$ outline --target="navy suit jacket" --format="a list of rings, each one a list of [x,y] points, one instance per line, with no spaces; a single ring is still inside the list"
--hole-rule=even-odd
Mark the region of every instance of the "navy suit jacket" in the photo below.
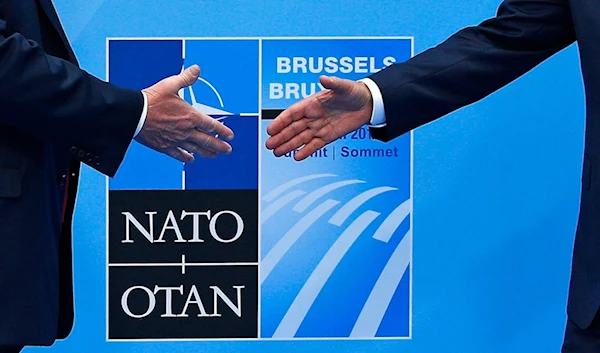
[[[458,32],[439,45],[417,55],[405,63],[396,64],[370,76],[381,89],[387,122],[387,127],[380,129],[370,129],[374,138],[387,141],[485,97],[516,79],[562,49],[577,41],[585,85],[587,113],[580,210],[574,248],[571,279],[567,312],[570,319],[582,328],[588,327],[600,306],[600,2],[596,0],[507,0],[502,2],[495,17]]]
[[[50,0],[0,0],[0,345],[50,345],[57,339],[66,337],[72,329],[73,321],[72,261],[71,254],[71,221],[81,161],[110,177],[115,175],[135,132],[144,104],[141,92],[120,88],[96,79],[79,68]],[[66,184],[69,188],[65,218],[61,221],[64,194]]]

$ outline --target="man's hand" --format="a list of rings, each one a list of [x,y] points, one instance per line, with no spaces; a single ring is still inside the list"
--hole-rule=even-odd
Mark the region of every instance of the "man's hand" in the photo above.
[[[298,161],[305,159],[313,153],[335,140],[361,127],[369,122],[372,114],[373,104],[372,96],[367,86],[362,83],[335,77],[322,76],[319,81],[326,89],[292,105],[278,116],[267,128],[267,133],[271,136],[266,142],[266,147],[274,151],[274,155],[278,157],[298,148],[304,146],[294,155],[294,159]]]
[[[231,153],[230,145],[215,136],[220,136],[228,140],[233,139],[234,135],[230,129],[216,120],[196,110],[178,95],[180,89],[190,86],[197,81],[200,73],[199,67],[195,65],[177,75],[169,77],[144,90],[148,98],[148,109],[147,116],[142,129],[135,139],[142,144],[155,150],[166,154],[183,162],[194,162],[194,154],[209,158],[215,158],[218,153]]]

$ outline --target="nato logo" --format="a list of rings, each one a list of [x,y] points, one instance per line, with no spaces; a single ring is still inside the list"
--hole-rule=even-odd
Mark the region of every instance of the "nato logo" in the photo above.
[[[374,185],[365,180],[345,178],[335,174],[320,173],[302,176],[274,186],[261,197],[262,254],[260,263],[262,336],[281,339],[300,338],[401,338],[410,336],[410,265],[412,253],[412,236],[410,218],[412,203],[410,198],[404,198],[398,187]]]
[[[109,78],[112,83],[135,89],[144,89],[169,76],[178,74],[184,69],[196,64],[200,66],[201,72],[198,81],[178,93],[198,110],[219,120],[234,131],[235,139],[230,142],[234,151],[229,155],[220,155],[215,159],[198,158],[195,162],[184,166],[177,161],[133,143],[117,177],[111,181],[111,189],[210,189],[214,190],[241,189],[258,189],[259,77],[259,42],[255,40],[186,39],[112,39],[108,42],[109,58]]]
[[[185,44],[184,62],[190,66],[197,63],[201,69],[201,75],[197,82],[182,92],[183,97],[197,109],[220,120],[234,131],[236,137],[231,143],[233,151],[230,155],[222,155],[213,160],[203,158],[200,163],[193,163],[185,166],[185,189],[258,189],[258,153],[259,149],[258,134],[258,90],[259,77],[258,72],[258,42],[250,40],[187,40]],[[235,55],[225,55],[228,53],[235,53]]]

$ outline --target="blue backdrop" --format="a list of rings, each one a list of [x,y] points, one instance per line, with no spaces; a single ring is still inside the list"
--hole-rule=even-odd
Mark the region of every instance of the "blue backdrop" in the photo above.
[[[562,340],[573,237],[577,217],[584,117],[583,90],[576,47],[571,46],[514,83],[484,100],[414,131],[414,215],[412,303],[412,340],[368,341],[250,342],[152,342],[138,343],[106,342],[106,179],[88,168],[84,168],[74,227],[76,322],[71,337],[49,349],[58,352],[278,352],[428,352],[432,351],[489,352],[533,352],[558,351]],[[437,44],[455,31],[494,15],[499,2],[495,0],[375,1],[234,1],[220,2],[178,1],[54,0],[57,10],[82,66],[97,77],[106,78],[106,37],[377,36],[414,36],[415,54]],[[144,170],[152,173],[152,166],[144,166]]]

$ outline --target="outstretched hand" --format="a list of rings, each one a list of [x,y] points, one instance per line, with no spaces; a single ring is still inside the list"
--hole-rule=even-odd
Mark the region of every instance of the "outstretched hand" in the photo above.
[[[180,90],[193,84],[197,81],[200,73],[200,68],[195,65],[178,74],[167,78],[144,90],[148,98],[148,111],[146,120],[140,133],[136,136],[136,140],[142,144],[157,151],[164,153],[182,162],[194,162],[194,154],[207,158],[213,158],[222,153],[229,154],[232,146],[217,137],[219,136],[231,141],[234,136],[233,131],[215,119],[198,111],[177,94]]]
[[[274,155],[278,157],[295,150],[300,149],[294,156],[295,160],[300,161],[337,139],[363,126],[369,122],[372,114],[373,104],[372,95],[364,83],[333,77],[321,76],[319,80],[324,90],[308,97],[292,105],[278,116],[267,128],[267,132],[270,136],[266,143],[266,147],[273,151]]]

